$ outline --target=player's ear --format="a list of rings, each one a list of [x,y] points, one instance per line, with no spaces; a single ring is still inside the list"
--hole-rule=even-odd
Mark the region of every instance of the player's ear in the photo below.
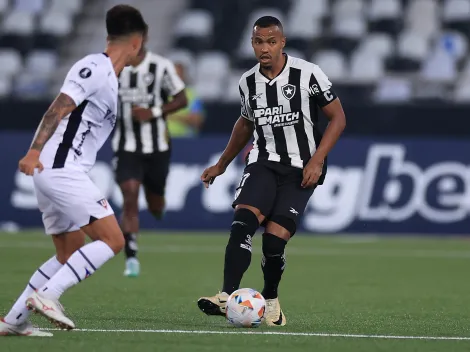
[[[285,47],[286,43],[286,38],[287,37],[283,36],[281,41],[282,47],[283,49]]]

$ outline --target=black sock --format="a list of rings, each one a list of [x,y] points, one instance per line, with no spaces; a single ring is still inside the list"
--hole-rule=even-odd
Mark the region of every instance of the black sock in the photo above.
[[[286,261],[284,251],[287,241],[278,237],[268,233],[263,233],[263,242],[262,246],[263,250],[262,264],[262,269],[264,276],[264,287],[262,294],[265,299],[273,299],[278,297],[278,289],[284,269],[285,269]]]
[[[125,242],[125,254],[127,259],[132,258],[136,258],[138,249],[137,244],[137,235],[132,233],[126,233],[124,234]]]
[[[224,275],[223,292],[230,294],[239,288],[243,275],[248,268],[251,262],[252,238],[259,226],[258,220],[255,214],[249,210],[243,208],[236,211],[234,217],[231,228],[230,238],[227,245],[225,255]]]

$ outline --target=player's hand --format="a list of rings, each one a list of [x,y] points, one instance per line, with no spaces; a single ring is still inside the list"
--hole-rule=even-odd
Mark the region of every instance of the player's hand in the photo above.
[[[319,158],[314,155],[307,164],[303,171],[303,180],[301,184],[302,188],[310,188],[314,186],[318,181],[322,174],[324,161],[323,159]]]
[[[151,109],[144,108],[136,106],[135,105],[132,109],[132,115],[134,119],[135,120],[141,122],[145,122],[149,121],[154,118],[153,114],[151,110]]]
[[[220,166],[221,165],[216,164],[204,170],[204,171],[201,176],[201,179],[204,184],[205,188],[208,188],[214,181],[216,177],[224,173],[225,169]]]
[[[42,164],[39,160],[40,152],[36,150],[29,150],[25,157],[22,158],[19,162],[19,170],[25,174],[31,176],[34,174],[34,169],[38,169],[40,173],[44,168]]]

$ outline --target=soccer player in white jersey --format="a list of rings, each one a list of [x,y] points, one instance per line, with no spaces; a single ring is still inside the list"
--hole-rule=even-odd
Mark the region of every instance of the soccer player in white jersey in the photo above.
[[[39,208],[42,214],[46,234],[51,236],[57,253],[40,267],[31,278],[26,288],[9,312],[0,322],[0,335],[49,336],[53,334],[34,328],[28,320],[28,309],[39,313],[60,328],[72,329],[76,326],[64,313],[59,298],[66,290],[90,276],[124,248],[124,238],[119,225],[109,204],[89,177],[88,172],[94,165],[97,153],[112,131],[116,120],[118,85],[118,75],[139,53],[147,27],[140,12],[131,6],[119,5],[110,9],[105,16],[108,38],[106,52],[89,55],[75,63],[68,73],[59,94],[43,117],[27,154],[19,163],[20,171],[33,177]],[[85,235],[94,241],[85,245]]]
[[[336,96],[327,77],[317,65],[282,53],[286,42],[281,22],[270,15],[257,20],[253,27],[252,45],[259,63],[240,78],[241,115],[235,125],[229,142],[217,164],[205,170],[201,177],[206,187],[224,172],[233,159],[240,153],[250,139],[254,136],[254,146],[247,159],[247,165],[236,192],[234,204],[235,211],[225,255],[223,291],[214,296],[199,298],[198,307],[208,315],[224,315],[228,295],[238,289],[244,273],[251,263],[252,237],[260,226],[266,227],[262,237],[262,269],[264,276],[264,287],[262,293],[267,302],[265,321],[269,326],[285,326],[286,318],[280,307],[278,289],[282,274],[286,266],[285,247],[296,231],[297,225],[316,186],[322,184],[326,173],[326,157],[340,136],[346,124],[345,115],[340,102]],[[329,124],[323,136],[318,128],[318,112],[320,108],[329,120]]]

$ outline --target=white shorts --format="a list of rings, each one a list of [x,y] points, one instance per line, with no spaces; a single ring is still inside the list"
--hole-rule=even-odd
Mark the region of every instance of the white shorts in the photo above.
[[[41,211],[46,234],[51,235],[55,235],[75,231],[95,220],[114,214],[113,209],[93,182],[85,172],[63,168],[61,169],[45,169],[40,173],[36,172],[33,177],[39,209]]]

